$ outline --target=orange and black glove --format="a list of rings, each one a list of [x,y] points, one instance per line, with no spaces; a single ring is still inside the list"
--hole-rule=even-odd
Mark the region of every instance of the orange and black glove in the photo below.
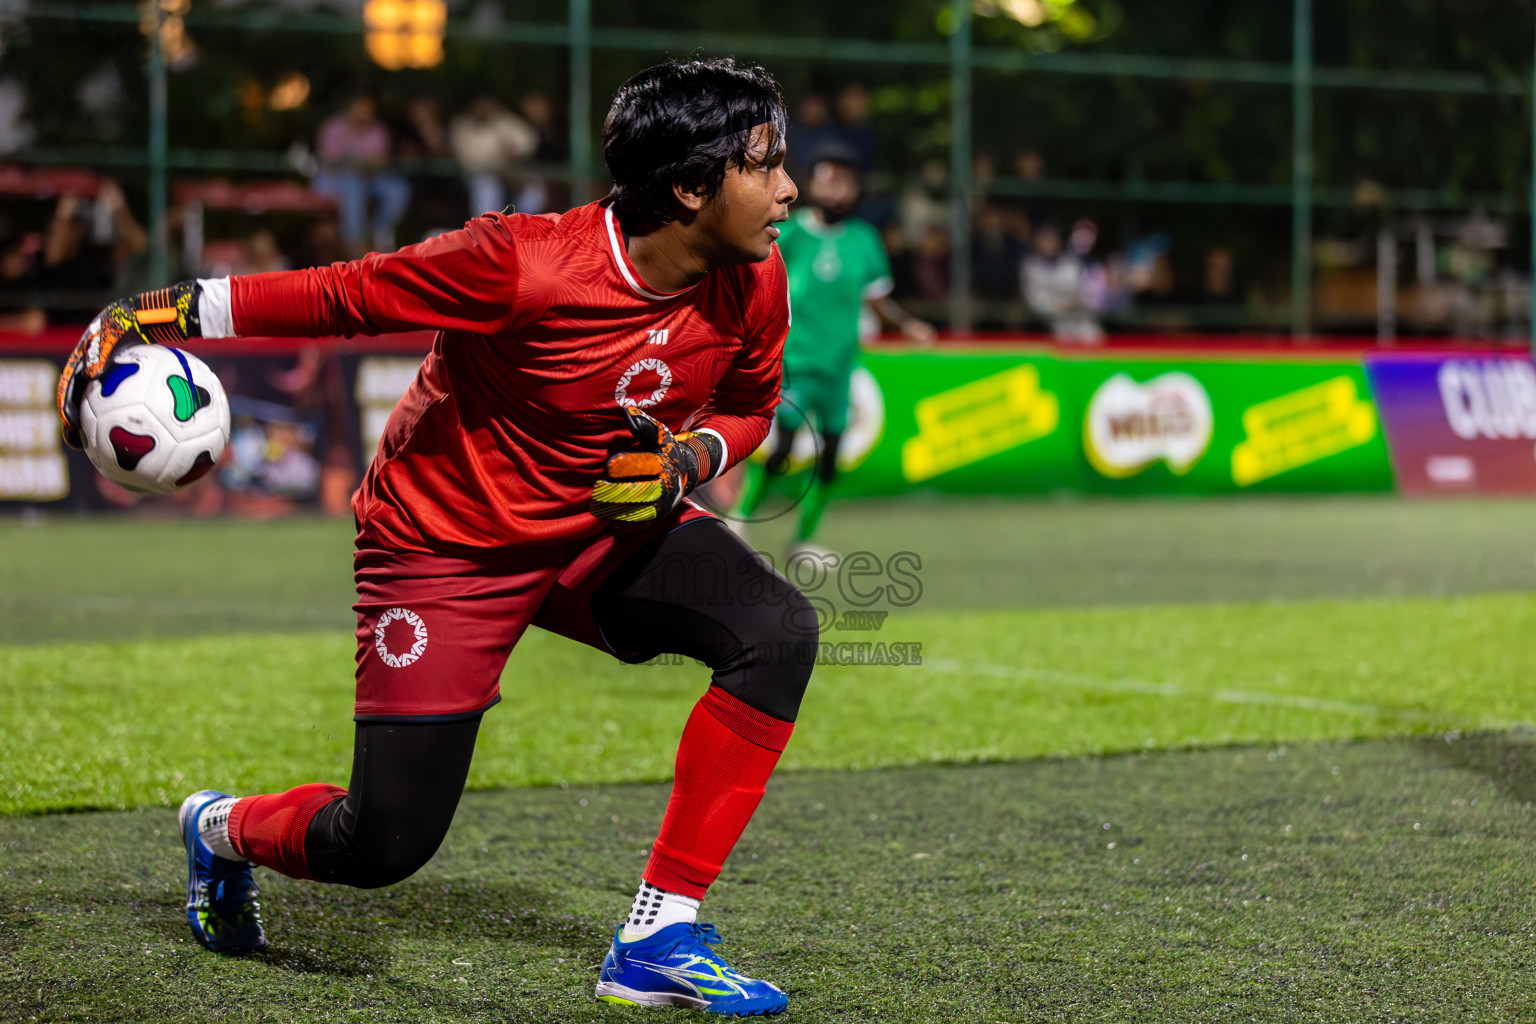
[[[711,476],[723,457],[723,445],[712,433],[687,433],[677,434],[633,404],[624,408],[629,429],[640,445],[640,450],[614,453],[607,460],[602,478],[593,485],[590,511],[595,517],[619,523],[644,525],[672,513],[685,495]]]
[[[80,428],[80,405],[89,382],[101,377],[111,364],[115,352],[137,344],[156,343],[173,345],[201,336],[198,314],[199,284],[187,280],[171,286],[113,302],[92,321],[68,359],[59,379],[56,402],[65,442],[76,449],[82,447]]]

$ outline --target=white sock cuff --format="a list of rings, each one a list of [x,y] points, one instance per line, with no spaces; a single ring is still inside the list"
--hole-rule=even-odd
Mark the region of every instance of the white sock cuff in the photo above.
[[[681,922],[688,923],[696,921],[700,900],[665,891],[646,881],[642,881],[630,913],[624,924],[624,938],[630,941],[653,933],[670,925]]]

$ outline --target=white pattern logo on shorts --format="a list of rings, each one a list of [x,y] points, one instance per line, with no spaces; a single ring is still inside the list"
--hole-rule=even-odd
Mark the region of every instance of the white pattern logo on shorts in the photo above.
[[[388,610],[381,615],[374,630],[376,640],[375,647],[380,658],[387,665],[394,668],[406,667],[418,660],[427,646],[428,634],[424,623],[420,616],[407,609],[397,607]],[[409,650],[399,654],[392,653],[386,639],[386,630],[390,624],[397,621],[404,621],[414,629],[414,639]]]

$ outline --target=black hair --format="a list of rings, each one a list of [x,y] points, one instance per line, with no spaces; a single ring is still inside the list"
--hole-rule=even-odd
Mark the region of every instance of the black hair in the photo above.
[[[805,165],[812,168],[821,163],[831,163],[849,168],[862,177],[862,161],[859,153],[851,145],[839,140],[834,140],[822,144],[813,151]]]
[[[674,60],[643,70],[619,88],[603,126],[603,153],[613,184],[611,195],[613,208],[625,224],[664,224],[676,218],[678,208],[672,190],[674,184],[712,199],[721,189],[727,169],[746,166],[754,126],[768,125],[768,153],[773,153],[784,144],[786,120],[783,97],[778,83],[761,66],[737,64],[732,58]]]

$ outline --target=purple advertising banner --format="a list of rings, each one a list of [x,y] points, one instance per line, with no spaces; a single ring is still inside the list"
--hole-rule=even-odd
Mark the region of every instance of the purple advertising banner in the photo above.
[[[1487,493],[1536,493],[1536,367],[1528,358],[1500,355],[1367,355],[1367,371],[1386,436],[1399,490],[1406,494]]]

